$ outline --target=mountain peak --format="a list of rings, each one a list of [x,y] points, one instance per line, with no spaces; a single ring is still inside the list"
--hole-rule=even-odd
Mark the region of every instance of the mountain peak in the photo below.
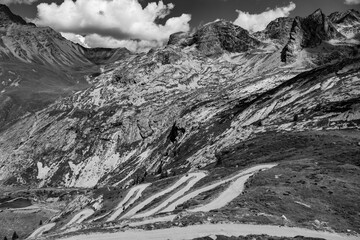
[[[264,31],[265,35],[271,39],[278,40],[282,43],[285,44],[288,39],[289,35],[294,19],[289,17],[283,17],[275,19],[268,24]]]
[[[310,16],[315,15],[323,15],[323,13],[321,9],[319,8],[313,12]]]
[[[12,13],[10,9],[6,5],[0,4],[0,25],[12,23],[18,23],[16,24],[26,25],[27,23],[24,19],[19,16]]]
[[[260,42],[254,38],[250,36],[248,31],[228,21],[224,20],[218,20],[206,24],[199,29],[193,34],[183,33],[176,33],[170,36],[169,45],[179,45],[183,47],[195,45],[197,49],[206,55],[210,56],[215,55],[221,54],[225,51],[232,52],[244,52],[260,44]]]
[[[322,11],[320,8],[318,9],[307,17],[305,18],[309,21],[324,22],[325,22],[327,17],[326,16]]]
[[[305,48],[313,48],[318,46],[325,40],[336,39],[340,39],[345,37],[339,32],[337,30],[331,22],[329,18],[322,13],[320,8],[306,18],[296,17],[293,23],[290,34],[290,39],[285,47],[282,52],[282,61],[286,63],[289,59],[293,61],[298,52]]]

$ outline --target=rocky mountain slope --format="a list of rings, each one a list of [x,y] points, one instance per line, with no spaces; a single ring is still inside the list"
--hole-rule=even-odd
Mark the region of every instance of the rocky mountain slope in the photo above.
[[[0,59],[5,60],[19,60],[23,62],[52,66],[56,66],[61,68],[75,66],[79,67],[79,66],[95,64],[101,59],[104,63],[111,58],[111,62],[116,61],[118,57],[123,57],[124,54],[129,53],[126,49],[89,49],[73,43],[62,37],[61,34],[48,27],[38,27],[32,23],[28,23],[19,16],[13,14],[6,5],[0,5],[0,30],[1,34],[0,51]]]
[[[92,85],[54,103],[40,111],[22,117],[11,126],[0,132],[0,184],[10,199],[28,194],[34,199],[46,199],[49,193],[58,199],[50,202],[57,211],[31,237],[38,238],[47,231],[51,231],[50,237],[54,238],[80,230],[84,232],[141,229],[159,229],[182,226],[228,223],[250,223],[280,225],[356,234],[360,226],[359,209],[359,172],[360,67],[359,42],[342,34],[334,22],[336,17],[327,17],[319,10],[305,18],[282,18],[270,23],[264,31],[253,34],[224,20],[208,23],[194,33],[176,33],[171,36],[167,46],[144,53],[130,54],[120,50],[79,50],[89,62],[102,64],[102,70],[88,79]],[[332,239],[352,239],[353,236],[321,234],[316,237],[328,236]],[[70,198],[54,192],[54,188],[58,191],[79,191]],[[44,210],[48,204],[37,200],[35,208]],[[40,189],[41,193],[25,190],[22,186]],[[305,236],[314,237],[314,233],[300,230]],[[271,229],[266,234],[278,235]],[[121,62],[114,60],[126,56]],[[16,193],[12,188],[21,188]],[[280,236],[296,237],[291,234]]]

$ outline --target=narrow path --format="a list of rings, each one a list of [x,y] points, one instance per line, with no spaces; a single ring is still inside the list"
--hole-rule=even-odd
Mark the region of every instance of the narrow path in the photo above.
[[[123,216],[123,218],[132,216],[133,218],[137,218],[137,215],[134,215],[138,212],[153,201],[158,198],[174,190],[186,182],[190,179],[194,177],[194,174],[187,174],[178,180],[177,182],[166,189],[162,191],[157,193],[143,201],[133,208]]]
[[[34,239],[39,237],[45,232],[51,230],[54,226],[55,228],[56,223],[50,223],[45,225],[44,225],[35,230],[27,239]]]
[[[207,212],[215,209],[219,209],[225,206],[233,200],[243,192],[244,186],[244,185],[249,178],[249,177],[253,175],[254,174],[248,174],[246,175],[241,177],[236,180],[223,192],[216,198],[209,203],[204,205],[203,206],[188,210],[190,212]]]
[[[141,197],[142,193],[147,187],[151,185],[150,183],[148,184],[144,184],[136,186],[130,189],[126,196],[125,197],[118,205],[115,209],[115,212],[108,218],[106,222],[114,221],[121,213],[139,198]]]
[[[188,191],[200,180],[206,176],[206,172],[195,172],[197,173],[193,173],[187,174],[191,177],[187,184],[182,188],[174,194],[167,199],[161,203],[156,207],[149,210],[143,213],[138,214],[133,217],[135,218],[140,218],[149,216],[153,215],[158,212],[162,209],[164,208],[170,203],[174,201],[185,194]],[[130,215],[125,214],[121,219],[125,218],[130,217]]]
[[[184,227],[178,227],[148,231],[136,230],[129,230],[124,232],[104,233],[96,233],[84,235],[80,235],[64,238],[61,240],[116,240],[120,239],[143,240],[162,240],[166,239],[171,240],[189,240],[202,237],[214,235],[235,236],[244,236],[252,234],[257,235],[268,234],[266,235],[281,237],[289,237],[302,236],[316,238],[323,238],[329,240],[359,240],[359,236],[350,236],[341,234],[304,229],[300,228],[284,227],[265,225],[232,224],[206,224],[202,225],[196,225]]]
[[[261,164],[263,165],[258,165],[242,171],[236,175],[234,176],[204,187],[189,193],[182,197],[178,199],[174,202],[161,211],[160,210],[161,213],[170,212],[174,211],[176,208],[178,206],[193,198],[202,193],[213,189],[225,183],[229,182],[233,180],[249,174],[253,174],[259,170],[268,169],[276,166],[278,164]]]

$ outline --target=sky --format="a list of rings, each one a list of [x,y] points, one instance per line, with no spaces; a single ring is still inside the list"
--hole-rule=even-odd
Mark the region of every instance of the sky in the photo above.
[[[360,0],[165,0],[161,1],[153,0],[0,0],[0,3],[7,4],[13,12],[40,26],[49,26],[62,33],[65,38],[89,47],[125,47],[134,51],[139,51],[163,45],[167,40],[170,34],[181,31],[191,31],[204,24],[219,19],[224,19],[232,22],[252,32],[263,30],[269,22],[279,17],[294,16],[306,17],[320,7],[326,15],[336,11],[345,11],[352,8],[360,11]]]

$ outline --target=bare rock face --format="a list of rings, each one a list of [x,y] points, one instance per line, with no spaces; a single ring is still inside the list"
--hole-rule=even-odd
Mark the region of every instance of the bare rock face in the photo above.
[[[337,30],[328,18],[324,15],[320,9],[319,9],[306,18],[296,17],[294,21],[291,29],[290,38],[287,44],[284,48],[281,54],[281,60],[284,62],[290,62],[294,61],[296,57],[298,52],[305,48],[313,48],[319,46],[324,40],[337,39],[341,39],[345,37],[340,33]]]
[[[177,44],[183,47],[195,45],[198,50],[208,56],[217,56],[225,51],[230,52],[245,52],[259,46],[261,42],[250,36],[249,32],[246,30],[229,22],[222,20],[221,20],[207,24],[198,30],[192,35],[181,33],[177,33],[170,37],[169,44]]]

